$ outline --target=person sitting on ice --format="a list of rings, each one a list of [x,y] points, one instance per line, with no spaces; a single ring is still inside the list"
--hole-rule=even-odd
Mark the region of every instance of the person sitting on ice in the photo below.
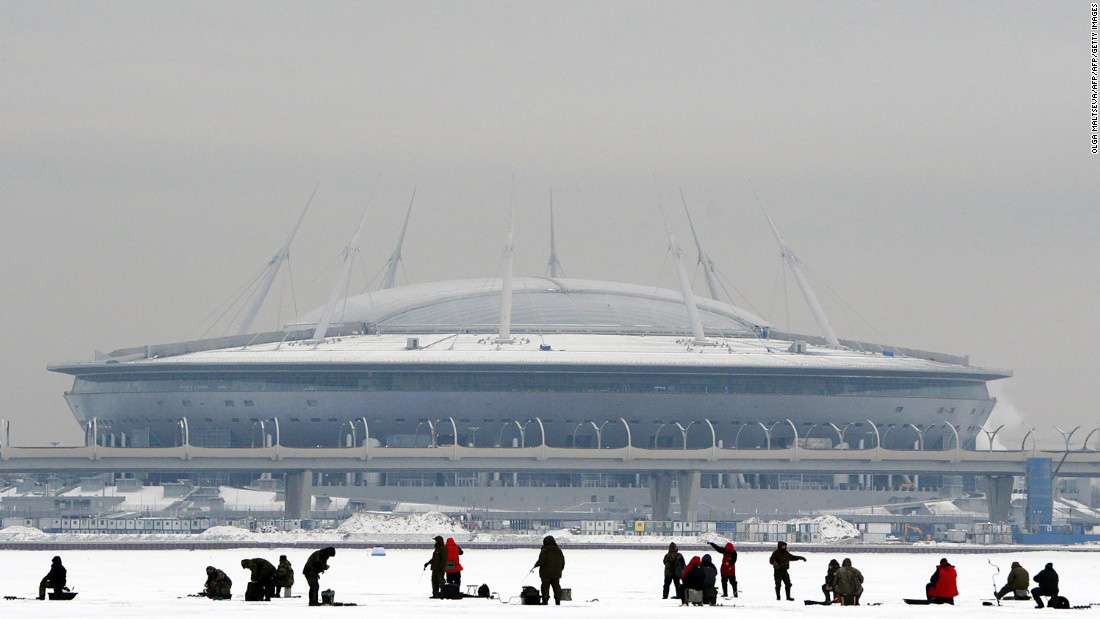
[[[273,583],[275,587],[274,597],[292,597],[291,591],[294,583],[294,570],[286,555],[281,555],[278,566],[276,570]]]
[[[55,594],[60,593],[64,590],[67,579],[67,571],[58,555],[52,558],[51,568],[47,575],[40,581],[38,600],[46,600],[46,589],[53,589]]]
[[[850,558],[844,558],[842,565],[835,573],[835,587],[836,593],[841,599],[844,606],[859,605],[859,599],[863,592],[863,584],[864,578],[861,572],[853,566]]]
[[[204,588],[203,595],[214,600],[218,600],[231,599],[231,593],[232,581],[223,571],[212,566],[206,566],[207,579]]]
[[[954,566],[950,564],[946,558],[942,558],[926,587],[926,597],[932,604],[954,604],[953,599],[958,596],[957,581],[957,574]]]
[[[836,595],[835,576],[836,572],[840,569],[840,563],[835,559],[831,559],[827,569],[827,573],[822,588],[825,598],[824,602],[826,605],[840,601]]]
[[[1026,569],[1018,562],[1013,562],[1005,586],[1000,589],[995,595],[996,599],[1000,600],[1011,593],[1014,599],[1031,599],[1027,592],[1030,585],[1030,576]]]
[[[1031,590],[1032,596],[1036,603],[1036,608],[1043,608],[1044,604],[1042,600],[1042,596],[1047,596],[1051,599],[1047,601],[1053,603],[1054,598],[1059,596],[1059,577],[1057,573],[1054,569],[1052,563],[1047,563],[1044,568],[1032,579],[1039,585]]]
[[[682,596],[681,601],[684,606],[688,605],[692,591],[701,591],[703,587],[703,574],[701,568],[701,558],[698,556],[693,556],[681,574],[682,588]]]

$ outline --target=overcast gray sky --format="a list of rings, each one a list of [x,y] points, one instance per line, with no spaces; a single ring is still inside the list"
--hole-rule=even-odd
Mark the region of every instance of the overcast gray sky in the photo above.
[[[774,242],[752,194],[751,178],[787,240],[817,277],[823,302],[840,336],[971,355],[973,364],[1014,370],[1017,376],[996,386],[1001,416],[1019,415],[1033,424],[1095,425],[1100,341],[1097,309],[1100,157],[1090,154],[1089,2],[974,2],[473,2],[8,2],[0,2],[0,277],[5,341],[0,386],[15,442],[76,441],[81,435],[62,397],[71,380],[46,371],[47,363],[91,359],[94,350],[183,340],[203,334],[203,320],[256,272],[277,249],[316,183],[321,187],[293,251],[294,297],[300,310],[321,304],[336,274],[335,262],[372,190],[377,190],[353,284],[360,291],[391,251],[412,187],[420,186],[405,254],[408,282],[497,274],[515,174],[516,268],[522,274],[543,274],[547,257],[547,193],[554,188],[560,257],[569,276],[675,286],[653,190],[655,175],[681,240],[689,237],[675,194],[682,185],[708,250],[727,278],[776,327],[817,332],[788,275],[787,303]],[[258,325],[269,329],[294,314],[289,285],[282,285]]]

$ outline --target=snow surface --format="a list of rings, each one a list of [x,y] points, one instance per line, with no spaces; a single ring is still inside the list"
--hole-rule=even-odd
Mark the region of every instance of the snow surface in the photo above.
[[[335,589],[337,601],[357,603],[357,608],[309,609],[304,598],[252,603],[242,601],[247,572],[238,566],[241,559],[259,556],[273,561],[285,553],[299,572],[294,594],[307,593],[300,571],[310,550],[270,549],[166,551],[61,551],[70,584],[80,595],[74,602],[0,601],[0,611],[19,617],[188,617],[233,615],[295,617],[339,616],[426,617],[514,617],[519,615],[577,617],[666,617],[673,613],[695,616],[734,613],[754,617],[834,616],[903,617],[1035,616],[1031,602],[1006,603],[1003,607],[981,607],[980,600],[991,596],[993,571],[987,559],[1001,566],[1000,585],[1012,560],[1019,560],[1033,575],[1048,561],[1060,572],[1063,591],[1074,605],[1100,601],[1100,594],[1093,593],[1095,568],[1100,567],[1100,552],[1052,551],[996,554],[944,554],[958,567],[961,595],[955,607],[915,607],[902,604],[902,597],[919,597],[941,554],[893,553],[802,553],[795,544],[791,550],[808,558],[791,566],[796,603],[775,601],[767,551],[741,551],[737,567],[742,597],[722,602],[739,608],[679,608],[677,602],[660,599],[663,550],[585,550],[563,545],[567,563],[562,585],[573,589],[574,600],[560,607],[524,608],[491,600],[468,599],[457,601],[429,600],[430,576],[420,570],[431,550],[388,550],[385,557],[372,557],[369,550],[339,549],[322,581],[322,587]],[[538,585],[537,576],[525,576],[539,553],[533,549],[499,550],[468,549],[462,558],[464,583],[487,583],[506,600],[519,593],[521,585]],[[801,600],[818,598],[828,559],[849,556],[866,577],[864,604],[882,602],[882,606],[806,608]],[[3,595],[33,597],[55,551],[9,551],[4,553]],[[234,580],[235,600],[219,602],[183,597],[201,589],[206,565],[220,566]]]

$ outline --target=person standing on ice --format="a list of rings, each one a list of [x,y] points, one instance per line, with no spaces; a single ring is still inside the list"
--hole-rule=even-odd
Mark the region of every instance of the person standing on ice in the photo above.
[[[549,592],[552,587],[556,606],[561,604],[561,592],[560,581],[565,565],[565,561],[563,553],[556,543],[554,536],[546,536],[537,561],[534,566],[539,568],[539,574],[541,582],[541,605],[547,605],[549,600]]]
[[[1033,579],[1039,586],[1030,590],[1036,603],[1036,608],[1043,608],[1044,604],[1041,598],[1043,596],[1048,596],[1050,602],[1059,595],[1059,577],[1057,573],[1054,569],[1052,563],[1047,563],[1042,571],[1039,572]]]
[[[957,574],[954,566],[950,564],[946,558],[942,558],[940,562],[926,587],[926,597],[933,604],[954,604],[953,599],[958,596],[957,581]]]
[[[51,568],[47,575],[40,581],[38,600],[46,600],[46,589],[53,589],[55,594],[63,591],[67,581],[67,571],[58,555],[52,558]]]
[[[335,547],[326,547],[311,554],[307,560],[303,568],[303,574],[309,586],[309,591],[308,596],[309,602],[309,606],[319,606],[320,602],[318,601],[319,589],[319,580],[320,574],[326,571],[329,567],[327,563],[328,559],[335,556],[336,552]]]
[[[712,542],[708,544],[717,552],[721,554],[722,560],[720,569],[722,592],[723,598],[728,598],[727,583],[732,586],[733,593],[733,597],[738,597],[738,589],[736,577],[736,570],[737,552],[732,542],[727,542],[723,548]]]
[[[447,584],[461,585],[461,573],[463,568],[458,557],[463,554],[462,550],[452,538],[447,538],[445,545],[447,550],[447,559],[445,568]]]
[[[851,559],[845,558],[842,563],[842,566],[835,572],[835,582],[836,592],[841,598],[843,605],[847,606],[852,605],[859,605],[859,599],[863,592],[863,584],[864,578],[862,574],[858,569],[853,567]]]
[[[682,592],[681,575],[686,567],[683,555],[679,553],[675,543],[670,543],[667,554],[663,557],[664,572],[663,599],[667,599],[669,595],[669,591],[670,583],[674,584],[676,596],[679,599],[683,597]]]
[[[281,555],[279,564],[274,575],[275,597],[291,597],[291,590],[294,583],[294,570],[286,555]]]
[[[276,571],[275,566],[265,559],[259,558],[241,560],[242,568],[250,570],[251,576],[249,589],[254,597],[251,601],[270,601],[274,590],[274,579]]]
[[[774,572],[773,576],[775,585],[775,591],[777,600],[781,600],[780,591],[781,584],[785,586],[786,599],[789,601],[795,600],[791,595],[791,589],[792,585],[789,574],[789,569],[791,561],[806,561],[805,557],[794,555],[788,551],[786,541],[778,541],[777,548],[771,555],[769,561],[773,568]]]
[[[446,569],[447,559],[447,550],[444,540],[441,536],[437,536],[433,539],[435,543],[432,556],[424,565],[424,569],[431,568],[431,576],[432,598],[443,599],[443,587]]]
[[[232,581],[225,572],[212,566],[206,566],[207,579],[204,588],[203,595],[214,600],[218,600],[231,599],[231,593]]]

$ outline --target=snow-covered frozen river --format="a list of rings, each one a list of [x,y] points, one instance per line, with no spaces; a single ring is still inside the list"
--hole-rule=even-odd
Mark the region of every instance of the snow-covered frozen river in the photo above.
[[[468,599],[453,601],[430,600],[430,576],[420,570],[431,550],[390,550],[385,557],[371,556],[370,550],[339,550],[322,579],[322,588],[333,588],[337,601],[357,603],[358,607],[310,609],[304,597],[262,603],[242,601],[247,575],[239,560],[259,556],[276,563],[280,554],[287,554],[298,573],[294,595],[307,593],[300,570],[310,552],[304,550],[68,551],[61,553],[69,574],[69,583],[80,595],[72,602],[0,600],[0,609],[8,617],[169,617],[246,615],[276,612],[281,617],[328,615],[363,616],[364,611],[382,617],[475,616],[511,617],[524,614],[576,617],[662,617],[672,613],[750,612],[753,617],[776,617],[810,613],[823,616],[911,617],[1032,615],[1035,611],[1031,602],[1014,602],[999,608],[981,607],[981,600],[990,598],[993,569],[986,561],[1001,565],[1000,586],[1011,562],[1018,559],[1034,576],[1046,562],[1053,562],[1060,575],[1063,593],[1074,605],[1100,601],[1096,583],[1100,565],[1100,552],[1057,551],[995,554],[952,554],[949,547],[942,554],[958,567],[960,596],[954,608],[905,606],[902,597],[919,597],[941,554],[881,554],[855,553],[848,555],[865,576],[864,607],[805,607],[801,600],[821,598],[820,588],[829,558],[844,559],[843,553],[803,553],[809,561],[792,564],[795,602],[776,602],[766,552],[742,552],[737,568],[742,597],[721,602],[728,607],[680,609],[674,600],[661,600],[662,550],[576,550],[564,545],[567,566],[562,585],[573,589],[574,601],[559,607],[520,607],[516,598],[510,606],[495,600]],[[485,582],[505,600],[517,595],[522,584],[538,586],[537,574],[525,578],[539,551],[525,550],[470,550],[463,556],[464,584]],[[0,562],[2,595],[34,598],[39,580],[48,570],[53,551],[4,551]],[[202,589],[207,564],[222,568],[234,581],[234,601],[218,601],[184,597]],[[1100,607],[1081,612],[1100,616]]]

